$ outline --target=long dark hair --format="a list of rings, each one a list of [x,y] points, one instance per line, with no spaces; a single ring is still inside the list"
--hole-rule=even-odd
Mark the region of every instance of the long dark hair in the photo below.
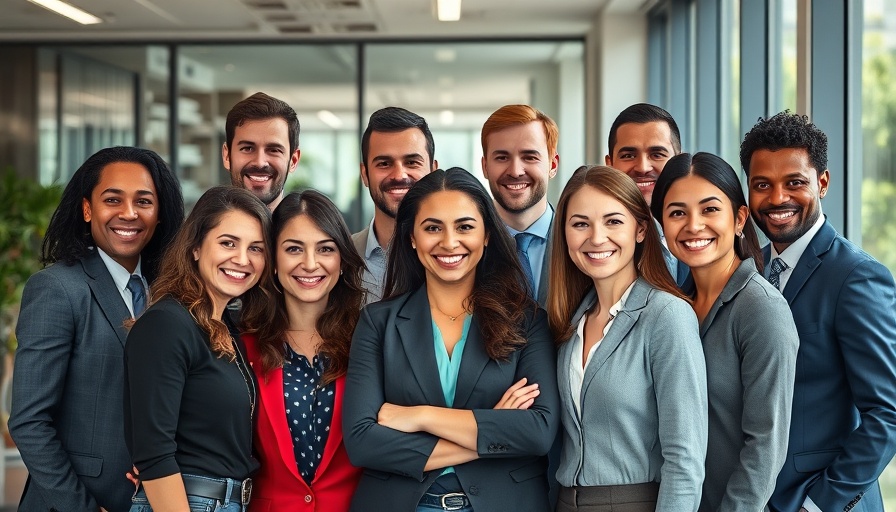
[[[499,216],[490,197],[479,180],[464,169],[452,168],[447,170],[438,170],[423,177],[409,190],[401,202],[396,217],[396,226],[390,247],[384,294],[385,300],[419,289],[425,282],[425,270],[411,244],[414,223],[422,201],[432,194],[441,191],[457,191],[463,193],[475,203],[484,223],[488,246],[476,268],[471,304],[484,338],[486,351],[491,359],[504,360],[515,350],[526,343],[523,327],[526,310],[535,311],[538,305],[526,293],[524,275],[516,254],[515,244]]]
[[[153,236],[141,252],[141,272],[148,282],[152,283],[157,274],[162,253],[174,237],[184,218],[184,205],[179,182],[165,161],[156,153],[148,149],[124,146],[101,149],[88,158],[74,174],[65,188],[59,205],[53,214],[42,244],[41,261],[44,265],[60,262],[70,265],[89,254],[95,244],[90,232],[90,224],[84,220],[82,205],[84,199],[90,200],[93,191],[99,181],[102,170],[111,163],[126,162],[142,165],[150,174],[158,197],[159,221]]]
[[[736,215],[741,207],[749,208],[738,177],[732,167],[723,159],[713,154],[705,152],[699,152],[693,155],[684,153],[675,156],[667,162],[655,185],[651,207],[653,215],[662,225],[665,198],[669,189],[675,181],[690,175],[698,176],[722,191],[732,204],[733,215]],[[753,258],[758,272],[763,272],[763,257],[757,234],[752,221],[748,214],[743,231],[743,238],[735,236],[734,249],[737,256],[742,260]]]
[[[350,232],[338,208],[323,194],[314,189],[288,194],[279,204],[273,214],[272,242],[276,244],[287,223],[298,216],[305,215],[323,232],[334,241],[339,251],[342,272],[328,298],[326,308],[315,324],[322,341],[319,352],[328,359],[328,365],[319,385],[324,386],[346,373],[351,339],[360,314],[360,310],[364,294],[361,278],[365,266],[363,258],[359,255],[352,241]],[[264,372],[281,367],[284,361],[283,345],[289,324],[284,298],[281,293],[276,300],[277,306],[274,321],[261,327],[258,332],[258,339]],[[271,251],[276,261],[276,251],[273,247]]]
[[[569,256],[565,230],[569,203],[573,195],[586,187],[594,188],[619,201],[645,230],[644,241],[635,245],[634,262],[638,275],[652,286],[686,300],[690,300],[678,288],[667,267],[663,256],[661,239],[655,224],[652,220],[649,207],[634,181],[623,172],[607,166],[582,166],[575,171],[562,192],[554,215],[553,234],[553,243],[551,247],[550,274],[551,286],[548,293],[547,304],[549,322],[556,341],[563,342],[570,338],[575,327],[570,322],[572,315],[593,285],[593,280],[579,269]]]
[[[187,308],[201,329],[209,334],[211,349],[219,356],[235,357],[230,333],[223,321],[212,318],[213,304],[206,285],[201,276],[193,254],[194,250],[200,247],[208,233],[218,225],[225,214],[234,211],[240,211],[257,220],[261,225],[265,251],[270,251],[273,245],[270,240],[271,222],[269,209],[253,194],[243,189],[226,186],[217,186],[208,190],[200,197],[165,253],[158,277],[151,291],[151,304],[167,296],[173,297]],[[241,296],[242,305],[240,319],[241,332],[256,332],[260,327],[272,323],[275,309],[269,306],[273,302],[271,265],[266,264],[258,282]]]

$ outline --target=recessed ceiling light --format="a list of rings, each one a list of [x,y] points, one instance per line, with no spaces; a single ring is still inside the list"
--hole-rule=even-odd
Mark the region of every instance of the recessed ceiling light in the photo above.
[[[461,0],[435,0],[436,4],[436,13],[438,21],[459,21],[461,14]]]
[[[455,117],[453,111],[449,110],[442,110],[439,115],[440,123],[445,126],[449,126],[454,124]]]
[[[78,8],[59,0],[27,0],[30,2],[68,18],[83,25],[101,24],[103,20],[98,17],[84,11]]]
[[[343,123],[341,119],[336,115],[332,112],[328,110],[320,110],[317,114],[318,118],[327,125],[333,129],[338,129],[342,127]]]

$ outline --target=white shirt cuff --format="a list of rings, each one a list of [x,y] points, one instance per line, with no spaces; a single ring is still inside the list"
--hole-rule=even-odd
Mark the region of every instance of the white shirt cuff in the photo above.
[[[810,512],[823,512],[812,500],[808,495],[801,506]]]

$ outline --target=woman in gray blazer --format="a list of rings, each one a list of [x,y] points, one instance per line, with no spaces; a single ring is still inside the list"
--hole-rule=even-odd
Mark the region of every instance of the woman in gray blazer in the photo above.
[[[695,316],[676,286],[664,262],[659,235],[644,198],[633,181],[622,172],[608,167],[595,166],[578,168],[565,187],[556,209],[548,305],[551,328],[559,342],[558,373],[562,410],[562,451],[557,478],[561,486],[557,511],[696,511],[699,502],[706,442],[707,405],[705,371]]]
[[[353,338],[346,381],[343,416],[345,445],[352,463],[365,468],[351,505],[353,511],[424,511],[439,510],[478,511],[549,511],[546,455],[556,435],[558,403],[554,351],[544,314],[527,295],[515,247],[481,182],[463,169],[437,170],[418,181],[406,194],[397,212],[395,236],[391,242],[384,300],[364,307]]]
[[[666,165],[655,187],[652,204],[653,214],[661,222],[671,254],[690,267],[694,286],[689,290],[698,319],[706,361],[709,399],[709,437],[701,511],[734,511],[755,512],[765,510],[786,456],[799,337],[787,301],[762,275],[762,254],[737,174],[725,161],[713,154],[699,153],[692,156],[685,153],[672,158]]]

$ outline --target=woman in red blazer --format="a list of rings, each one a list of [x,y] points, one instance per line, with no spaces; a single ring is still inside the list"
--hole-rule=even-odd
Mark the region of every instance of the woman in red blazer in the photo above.
[[[351,338],[358,319],[363,294],[361,283],[363,261],[352,244],[350,233],[335,205],[325,195],[313,190],[287,195],[273,213],[274,246],[272,250],[278,289],[276,320],[254,335],[244,335],[248,357],[259,381],[259,408],[254,440],[261,467],[255,480],[249,512],[281,511],[347,511],[361,472],[350,463],[343,444],[342,423],[342,399]]]

